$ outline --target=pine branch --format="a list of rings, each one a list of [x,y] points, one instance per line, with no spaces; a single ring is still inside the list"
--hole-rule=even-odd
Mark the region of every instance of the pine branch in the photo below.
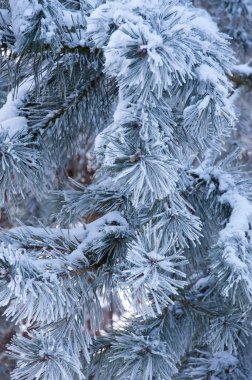
[[[247,65],[237,65],[233,71],[232,75],[230,78],[234,84],[235,88],[239,88],[239,87],[243,86],[247,89],[245,90],[251,91],[252,89],[252,68]]]
[[[14,60],[15,79],[14,84],[20,96],[13,99],[8,96],[0,115],[10,108],[14,114],[2,119],[2,147],[3,201],[6,194],[11,199],[24,177],[28,188],[47,184],[54,165],[61,172],[80,140],[94,145],[96,172],[92,185],[83,187],[72,181],[75,190],[56,191],[52,195],[55,208],[45,225],[33,227],[22,226],[0,233],[0,306],[6,306],[6,315],[17,323],[24,322],[25,334],[14,337],[10,350],[19,363],[12,375],[13,379],[32,380],[57,380],[83,378],[85,373],[95,379],[174,380],[177,374],[186,377],[190,368],[198,376],[222,375],[226,368],[219,360],[219,353],[227,352],[226,359],[235,364],[236,376],[242,349],[252,337],[251,325],[252,271],[250,262],[251,250],[251,185],[237,169],[227,170],[228,160],[215,161],[215,151],[220,150],[224,138],[232,131],[236,118],[230,98],[232,87],[229,82],[234,59],[227,41],[206,14],[184,1],[169,0],[137,1],[95,1],[23,0],[11,1],[13,31],[16,39]],[[126,297],[133,310],[129,315],[130,321],[104,335],[102,331],[102,302],[107,308],[112,299],[123,312]],[[50,227],[52,218],[69,228]],[[45,162],[50,159],[52,163],[43,173]],[[204,352],[193,354],[198,347],[203,347]],[[213,369],[213,357],[219,367]],[[17,133],[13,133],[12,125],[17,126]],[[96,330],[102,336],[96,340]]]

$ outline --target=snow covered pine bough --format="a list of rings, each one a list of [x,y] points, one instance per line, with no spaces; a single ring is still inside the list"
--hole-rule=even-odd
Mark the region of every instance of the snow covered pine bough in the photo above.
[[[22,225],[0,233],[0,303],[7,317],[16,323],[18,330],[7,350],[18,363],[11,375],[12,380],[73,380],[78,379],[121,380],[252,379],[251,344],[252,303],[251,182],[236,164],[236,154],[226,155],[222,148],[236,121],[231,99],[232,88],[228,80],[234,60],[225,35],[221,34],[206,12],[192,6],[189,1],[169,0],[81,1],[37,0],[11,0],[1,12],[0,150],[1,154],[0,177],[0,197],[2,208],[10,212],[15,208],[22,212]],[[85,186],[72,181],[72,188],[64,181],[66,168],[77,147],[83,147],[93,143],[97,168],[92,184]],[[110,303],[110,298],[124,314],[125,298],[130,303],[132,311],[109,331],[100,334],[103,319],[102,306]],[[35,201],[48,211],[31,226],[28,222]]]

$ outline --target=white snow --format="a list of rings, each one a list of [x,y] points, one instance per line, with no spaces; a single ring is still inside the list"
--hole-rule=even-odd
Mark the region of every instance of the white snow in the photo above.
[[[234,71],[245,75],[247,76],[252,75],[252,67],[250,66],[251,62],[249,62],[249,63],[237,65],[234,66]]]
[[[93,241],[98,239],[110,232],[115,232],[119,229],[126,232],[128,228],[128,224],[119,212],[114,211],[108,213],[91,223],[83,225],[79,227],[67,229],[55,228],[41,228],[29,226],[12,228],[12,233],[17,234],[31,235],[45,237],[49,236],[56,237],[64,237],[69,240],[73,242],[78,244],[77,248],[70,254],[68,255],[68,259],[75,265],[80,261],[85,260],[85,251]],[[46,266],[47,264],[47,260],[43,259],[41,261],[41,265]],[[53,262],[51,258],[50,260],[51,264]]]
[[[24,32],[29,26],[29,18],[36,13],[38,13],[42,8],[42,6],[38,4],[38,0],[10,0],[9,3],[10,3],[12,18],[13,31],[17,39],[19,39],[20,33]]]
[[[215,69],[206,64],[203,64],[198,67],[195,70],[198,76],[198,79],[204,81],[208,81],[214,84],[215,86],[218,82],[218,74]]]
[[[211,18],[209,14],[204,10],[200,9],[197,9],[198,13],[190,22],[190,24],[193,28],[197,29],[209,37],[212,41],[220,39],[219,32],[217,25]],[[194,11],[195,13],[195,9],[194,7]]]
[[[16,93],[10,92],[7,97],[7,100],[0,110],[0,132],[7,131],[10,138],[18,131],[27,127],[27,121],[25,117],[19,115],[19,109],[22,105],[29,90],[33,87],[34,83],[33,79],[29,79],[21,83]]]
[[[239,193],[233,177],[229,174],[216,167],[208,166],[207,168],[208,158],[207,162],[199,167],[196,172],[200,177],[205,179],[207,182],[211,180],[211,175],[219,181],[219,189],[222,193],[220,196],[220,202],[229,205],[231,208],[231,213],[228,221],[226,225],[219,233],[219,237],[216,245],[220,247],[222,251],[222,258],[224,261],[226,266],[234,275],[238,276],[235,282],[246,281],[250,281],[246,284],[252,284],[249,278],[251,269],[248,265],[248,259],[246,254],[248,242],[246,235],[250,230],[250,226],[252,222],[252,204],[246,197]],[[232,283],[223,290],[223,295],[227,296],[228,292],[227,289],[231,289],[233,283]],[[234,287],[238,284],[234,282]]]
[[[237,193],[231,191],[222,195],[221,199],[223,203],[228,203],[232,208],[232,212],[227,225],[220,233],[221,240],[233,235],[236,232],[240,232],[244,233],[249,230],[249,224],[252,220],[252,206],[250,202],[243,196],[242,196]]]

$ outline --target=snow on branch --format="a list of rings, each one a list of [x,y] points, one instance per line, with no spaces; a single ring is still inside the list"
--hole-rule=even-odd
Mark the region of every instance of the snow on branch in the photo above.
[[[202,179],[209,183],[213,178],[218,184],[218,191],[220,192],[219,201],[222,205],[227,205],[230,209],[230,213],[225,226],[219,233],[219,238],[211,253],[211,273],[216,279],[216,287],[219,289],[222,296],[230,300],[233,304],[238,303],[241,308],[246,308],[247,304],[252,301],[252,265],[251,261],[252,217],[252,204],[241,191],[237,185],[235,177],[219,168],[212,167],[202,168],[204,164],[201,168],[195,171]]]
[[[251,59],[248,63],[234,66],[230,79],[234,82],[235,88],[238,88],[242,86],[246,86],[244,87],[252,91],[252,69],[251,65],[252,61]]]

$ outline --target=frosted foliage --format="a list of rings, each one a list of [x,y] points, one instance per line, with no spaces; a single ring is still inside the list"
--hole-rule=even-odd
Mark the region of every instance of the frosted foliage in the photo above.
[[[251,252],[251,234],[252,208],[251,203],[242,195],[238,193],[237,185],[231,176],[222,172],[221,170],[215,170],[214,173],[219,180],[220,189],[225,192],[220,199],[223,204],[229,204],[232,208],[232,212],[229,219],[229,223],[220,231],[218,243],[213,248],[211,270],[216,276],[216,284],[220,289],[222,296],[229,298],[234,305],[238,303],[244,308],[247,304],[251,302],[251,264],[250,260]]]
[[[166,343],[161,341],[155,325],[153,330],[148,337],[141,335],[141,328],[139,332],[133,331],[129,332],[125,330],[121,330],[115,338],[111,342],[111,352],[105,352],[105,356],[102,371],[101,373],[98,368],[94,374],[94,379],[98,380],[103,372],[108,380],[117,379],[138,379],[151,380],[156,375],[165,380],[169,380],[172,379],[171,374],[176,371],[174,360],[167,352],[167,348]]]
[[[23,1],[10,0],[10,5],[12,12],[12,16],[13,30],[17,40],[17,43],[20,44],[20,49],[23,42],[24,36],[29,34],[34,28],[37,29],[38,39],[44,43],[57,43],[58,36],[57,35],[57,21],[54,19],[53,14],[57,10],[57,16],[60,22],[60,19],[62,10],[59,2],[57,1],[45,0],[41,2],[36,0],[27,0]]]
[[[229,380],[241,379],[245,379],[241,372],[238,368],[238,359],[234,356],[226,351],[211,355],[207,352],[202,351],[198,350],[191,355],[189,359],[188,368],[183,371],[176,379],[184,380],[192,378],[196,380],[204,380],[208,378],[212,380],[226,380],[228,375]]]
[[[250,77],[250,64],[236,65],[228,37],[221,33],[209,14],[186,0],[31,0],[19,1],[10,0],[8,9],[2,9],[0,15],[1,68],[0,73],[0,204],[13,227],[0,230],[0,305],[6,317],[16,325],[16,333],[8,346],[8,351],[17,363],[11,375],[12,380],[182,380],[188,379],[235,380],[250,379],[252,374],[250,362],[252,281],[251,250],[252,201],[251,190],[252,182],[236,163],[237,151],[230,155],[224,149],[224,139],[230,135],[238,119],[233,102],[237,92],[230,83],[232,71]]]
[[[46,334],[42,333],[39,334],[35,333],[30,340],[21,336],[15,337],[17,345],[11,349],[13,355],[16,359],[21,361],[21,367],[15,370],[12,375],[12,379],[27,379],[32,380],[36,379],[47,380],[48,378],[52,378],[56,380],[61,380],[65,379],[74,380],[78,375],[78,379],[85,379],[81,371],[81,365],[77,356],[68,356],[63,346],[61,346]]]
[[[167,147],[158,146],[150,152],[148,147],[146,151],[142,148],[135,145],[133,141],[129,146],[126,141],[123,151],[118,140],[114,141],[116,142],[108,144],[106,159],[109,158],[108,162],[105,161],[105,167],[110,172],[114,173],[114,182],[118,185],[123,187],[127,183],[128,189],[132,194],[132,198],[134,206],[138,206],[139,203],[144,204],[150,200],[161,199],[172,193],[175,189],[178,178],[176,170],[179,164],[171,157],[169,157],[169,153],[165,155],[167,151]]]
[[[193,0],[193,3],[196,5],[205,7],[213,17],[218,23],[222,31],[226,33],[232,37],[232,42],[231,42],[238,53],[239,58],[243,59],[249,54],[252,44],[251,22],[252,10],[252,5],[251,0],[225,0],[221,1],[215,0],[210,0],[206,1],[202,0]]]
[[[176,238],[172,237],[170,241],[162,241],[161,233],[158,236],[156,230],[151,231],[151,224],[143,232],[142,236],[137,236],[137,240],[129,246],[128,251],[127,259],[133,266],[125,271],[126,284],[132,289],[132,298],[135,303],[135,309],[143,309],[145,314],[155,315],[155,310],[158,314],[162,312],[162,307],[174,303],[170,296],[178,293],[178,289],[184,287],[187,283],[182,279],[186,277],[182,270],[177,269],[187,262],[180,252],[173,253],[172,249],[175,244]]]
[[[106,64],[108,68],[108,73],[112,72],[117,75],[122,89],[128,86],[128,78],[131,77],[130,86],[136,86],[143,99],[144,103],[150,92],[154,92],[160,98],[163,90],[168,90],[175,80],[182,84],[185,80],[193,77],[193,67],[208,59],[197,53],[197,47],[211,52],[211,42],[221,43],[217,32],[206,45],[206,36],[200,26],[201,16],[190,12],[179,6],[173,7],[163,5],[155,17],[159,17],[159,23],[154,17],[147,13],[147,21],[150,17],[150,22],[148,23],[144,20],[136,20],[136,23],[128,22],[122,25],[113,33],[105,50],[106,56]],[[215,67],[215,75],[220,76],[225,66],[225,61],[218,60],[219,56],[215,60],[209,60]],[[164,64],[168,69],[162,70]],[[197,23],[199,20],[199,27]]]

